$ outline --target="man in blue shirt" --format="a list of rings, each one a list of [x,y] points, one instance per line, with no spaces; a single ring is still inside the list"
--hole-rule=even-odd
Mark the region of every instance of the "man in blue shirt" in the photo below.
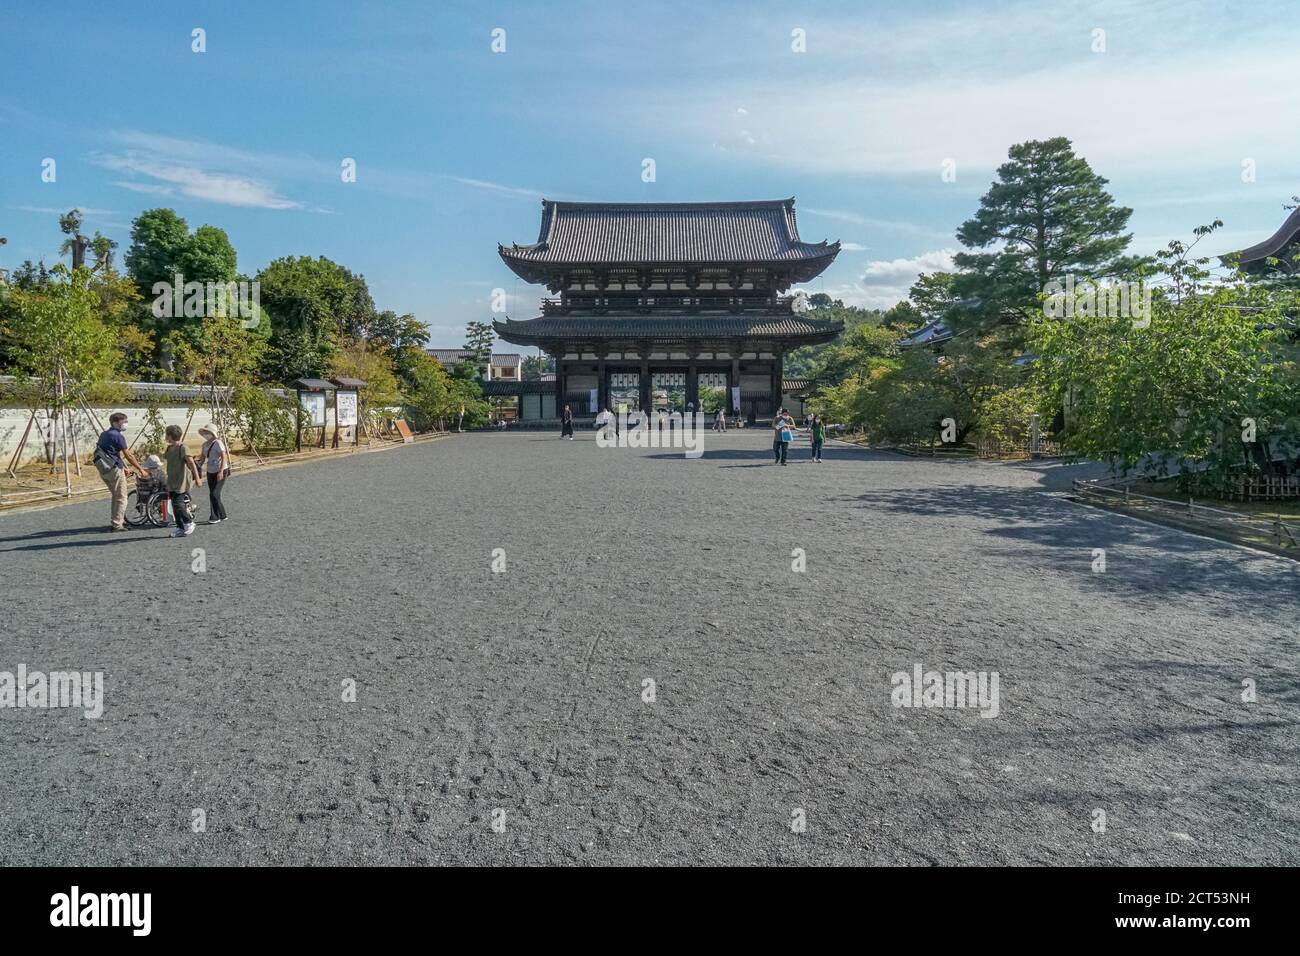
[[[94,461],[98,471],[111,493],[111,519],[110,532],[118,532],[126,530],[124,522],[125,511],[128,495],[126,468],[128,462],[142,478],[146,472],[129,450],[124,432],[127,420],[126,413],[117,412],[110,416],[110,428],[101,434],[96,445]]]

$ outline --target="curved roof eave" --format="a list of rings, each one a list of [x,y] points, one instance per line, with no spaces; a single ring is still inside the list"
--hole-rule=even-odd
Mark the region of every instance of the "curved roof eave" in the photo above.
[[[1262,242],[1243,250],[1220,257],[1221,261],[1235,257],[1243,265],[1249,262],[1258,262],[1281,252],[1300,234],[1300,207],[1296,208],[1272,236]]]

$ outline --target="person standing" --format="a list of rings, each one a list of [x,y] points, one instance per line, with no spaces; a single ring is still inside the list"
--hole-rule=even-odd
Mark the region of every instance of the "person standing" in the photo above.
[[[725,409],[720,407],[717,413],[717,416],[715,424],[715,430],[725,433],[726,431],[726,414]]]
[[[125,511],[129,493],[126,468],[129,463],[143,479],[147,473],[130,451],[124,433],[128,416],[118,411],[110,416],[110,428],[100,434],[94,453],[94,463],[111,496],[110,532],[119,532],[127,530],[125,524]]]
[[[167,472],[167,481],[170,499],[177,526],[170,536],[174,537],[187,536],[194,533],[196,526],[189,508],[188,493],[193,484],[202,484],[202,478],[192,459],[188,456],[186,447],[182,440],[182,429],[176,425],[170,425],[164,430],[168,443],[164,453]]]
[[[561,439],[567,438],[573,441],[573,414],[570,406],[565,404],[562,415],[562,424]]]
[[[812,455],[812,461],[821,462],[821,452],[824,441],[824,422],[818,415],[814,414],[811,418],[810,423],[810,432]]]
[[[774,437],[773,447],[774,455],[774,464],[786,465],[789,445],[793,437],[793,421],[784,409],[780,409],[774,419],[773,423]]]
[[[222,489],[230,471],[230,462],[228,450],[224,442],[209,428],[199,428],[199,433],[205,440],[199,457],[205,462],[206,479],[209,491],[210,513],[208,524],[216,524],[228,518],[221,496]]]

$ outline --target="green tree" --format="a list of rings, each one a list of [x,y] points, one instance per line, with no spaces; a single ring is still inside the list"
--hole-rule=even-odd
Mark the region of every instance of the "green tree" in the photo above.
[[[321,374],[328,366],[340,339],[362,337],[376,315],[373,301],[363,278],[324,257],[314,259],[304,256],[276,259],[258,274],[262,308],[269,315],[271,324],[270,348],[267,353],[263,371],[268,380],[286,384],[297,378]]]
[[[1105,188],[1107,180],[1093,172],[1087,161],[1075,154],[1067,137],[1020,143],[1009,150],[1009,161],[998,168],[997,179],[981,200],[978,212],[958,229],[957,238],[968,250],[953,257],[959,271],[951,288],[964,307],[949,312],[954,325],[982,330],[1004,326],[1014,349],[1024,323],[1038,309],[1049,282],[1071,275],[1095,280],[1132,271],[1138,261],[1121,257],[1132,236],[1125,232],[1132,209],[1117,206]]]
[[[884,313],[879,310],[850,306],[823,293],[815,293],[808,298],[811,309],[806,314],[808,318],[842,322],[845,328],[845,335],[849,335],[860,326],[879,326],[884,318]],[[827,343],[798,348],[785,356],[784,373],[786,377],[827,381],[837,381],[833,356],[836,343]]]
[[[7,325],[11,353],[18,377],[38,384],[46,405],[57,411],[62,408],[60,397],[105,380],[115,372],[119,354],[115,347],[115,331],[101,314],[99,297],[92,286],[90,270],[83,268],[71,272],[61,264],[49,272],[51,281],[43,287],[34,289],[14,288],[7,293],[9,311]]]
[[[236,389],[253,385],[266,342],[259,336],[243,327],[234,316],[208,316],[186,333],[173,333],[171,343],[178,368],[188,381],[205,386],[204,395],[210,415],[219,433],[225,436],[234,428],[236,416],[233,400]]]
[[[413,370],[414,387],[408,392],[406,404],[413,423],[418,429],[425,430],[437,425],[441,430],[445,425],[445,420],[449,410],[452,391],[451,377],[439,361],[425,353],[415,364]]]
[[[237,255],[225,231],[210,225],[204,225],[196,229],[179,251],[176,266],[187,282],[195,281],[206,283],[229,283],[237,278]]]
[[[521,368],[521,376],[524,381],[540,381],[543,373],[551,373],[555,372],[554,360],[545,354],[535,356],[526,356],[522,359]]]
[[[56,435],[62,432],[66,413],[77,406],[79,398],[113,376],[119,356],[114,328],[101,315],[99,297],[91,285],[91,270],[82,267],[71,272],[61,264],[48,273],[49,282],[36,288],[12,288],[5,292],[5,320],[8,350],[18,381],[18,390],[34,408],[45,407],[51,421],[59,423],[47,436],[46,456],[52,464],[59,450],[71,452],[65,437],[63,450],[55,446]]]
[[[1209,482],[1221,485],[1239,468],[1253,469],[1261,460],[1259,443],[1294,436],[1300,431],[1300,393],[1295,346],[1286,332],[1286,319],[1300,304],[1300,294],[1290,290],[1242,282],[1192,289],[1200,266],[1186,257],[1191,246],[1173,242],[1159,262],[1162,274],[1181,276],[1182,295],[1171,285],[1155,296],[1149,324],[1123,317],[1075,316],[1070,322],[1039,317],[1031,324],[1031,348],[1039,357],[1034,372],[1046,415],[1063,408],[1065,427],[1058,440],[1073,454],[1109,461],[1124,474],[1139,468],[1158,477],[1177,469],[1185,485],[1201,470]]]
[[[155,283],[162,282],[172,283],[184,257],[190,240],[187,222],[169,208],[155,208],[143,212],[133,220],[131,235],[132,241],[125,256],[125,263],[129,274],[136,282],[143,296],[152,297]]]
[[[359,415],[369,428],[376,430],[384,410],[401,405],[403,396],[401,384],[394,367],[393,352],[372,340],[347,340],[332,357],[330,368],[331,376],[359,379],[368,383],[359,393]]]
[[[178,277],[184,282],[224,284],[237,280],[237,255],[225,231],[210,225],[201,226],[191,234],[186,221],[169,208],[155,208],[143,212],[132,222],[132,241],[124,259],[129,274],[137,287],[142,303],[134,309],[134,324],[149,331],[156,338],[158,363],[164,372],[174,372],[173,333],[182,330],[193,332],[198,321],[195,317],[185,318],[171,314],[157,315],[151,307],[158,297],[157,286],[166,283],[177,306],[184,296],[184,288],[174,288]],[[205,301],[205,312],[214,305]]]
[[[490,362],[493,346],[495,342],[495,332],[490,324],[477,321],[472,321],[467,324],[466,341],[463,349],[470,354],[468,360],[472,362],[476,371],[476,375],[482,380],[486,380],[489,375]]]

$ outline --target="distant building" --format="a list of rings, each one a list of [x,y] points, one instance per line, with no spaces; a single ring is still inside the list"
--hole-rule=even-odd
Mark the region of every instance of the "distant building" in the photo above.
[[[517,353],[493,353],[490,360],[489,373],[489,381],[522,381],[522,355]],[[427,349],[426,352],[435,358],[449,370],[455,365],[472,358],[471,353],[462,349]]]

